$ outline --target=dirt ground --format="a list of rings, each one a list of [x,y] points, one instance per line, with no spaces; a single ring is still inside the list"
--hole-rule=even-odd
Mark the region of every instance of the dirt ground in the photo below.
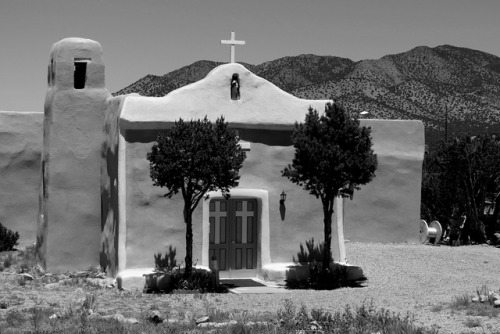
[[[55,313],[66,310],[84,299],[85,294],[92,293],[97,297],[96,311],[103,315],[120,313],[127,317],[140,318],[143,313],[152,308],[157,309],[170,318],[198,317],[214,311],[238,314],[252,313],[263,315],[275,314],[284,304],[285,299],[291,299],[298,308],[303,304],[308,308],[321,308],[329,312],[342,311],[346,305],[354,306],[372,302],[374,306],[405,315],[409,312],[414,318],[417,325],[437,328],[440,333],[500,333],[500,317],[470,316],[464,311],[453,310],[449,305],[455,297],[475,294],[477,289],[485,285],[491,290],[500,291],[500,249],[484,245],[454,247],[405,244],[380,244],[346,243],[347,258],[351,264],[360,266],[369,280],[360,288],[346,288],[330,291],[295,290],[287,294],[252,295],[220,294],[152,295],[136,291],[119,291],[115,288],[98,288],[99,283],[104,286],[111,283],[111,278],[84,284],[75,281],[64,284],[48,284],[35,280],[22,285],[16,275],[0,272],[0,322],[10,309],[18,309],[25,312],[35,305],[47,307]]]

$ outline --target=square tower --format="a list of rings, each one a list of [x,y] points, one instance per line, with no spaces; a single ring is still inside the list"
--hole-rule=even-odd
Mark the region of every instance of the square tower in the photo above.
[[[102,134],[107,100],[111,95],[105,88],[105,68],[102,56],[102,48],[97,41],[79,38],[68,38],[55,43],[51,50],[48,71],[48,89],[45,98],[40,202],[37,237],[37,253],[44,267],[51,271],[84,269],[91,265],[99,265],[100,237],[101,230],[100,181]]]

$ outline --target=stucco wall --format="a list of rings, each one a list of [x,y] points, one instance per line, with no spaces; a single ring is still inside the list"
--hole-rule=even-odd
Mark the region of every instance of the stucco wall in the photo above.
[[[31,246],[36,240],[36,227],[38,214],[40,173],[42,142],[43,112],[11,112],[1,111],[0,116],[0,222],[8,228],[20,233],[19,247]]]
[[[262,189],[268,191],[269,204],[270,254],[272,262],[289,262],[301,243],[313,237],[319,241],[323,238],[323,219],[320,201],[281,176],[281,170],[292,160],[294,151],[289,138],[294,122],[304,122],[306,111],[310,106],[322,112],[327,101],[302,100],[290,95],[263,79],[256,76],[239,64],[227,64],[214,69],[205,79],[174,91],[162,98],[151,98],[132,96],[126,97],[120,115],[120,142],[126,147],[120,149],[121,158],[118,168],[122,168],[125,183],[121,183],[125,208],[119,222],[125,233],[119,244],[123,245],[123,255],[127,261],[121,269],[153,266],[153,253],[166,250],[169,244],[177,248],[177,260],[182,261],[185,255],[185,228],[182,217],[182,199],[180,194],[168,200],[162,196],[167,191],[152,186],[146,154],[150,149],[158,131],[168,129],[175,120],[207,117],[213,121],[222,114],[231,126],[239,130],[241,139],[251,142],[251,149],[244,164],[238,189]],[[406,242],[417,241],[420,200],[421,167],[424,149],[424,130],[421,121],[362,120],[362,124],[371,126],[375,152],[378,156],[379,166],[374,181],[355,194],[353,201],[345,200],[345,238],[355,241],[382,242]],[[201,260],[202,227],[202,208],[198,207],[193,217],[194,239],[194,260]],[[236,101],[229,99],[229,82],[233,73],[239,73],[241,89],[241,99]],[[287,194],[285,221],[281,221],[279,211],[279,195],[284,190]]]
[[[421,166],[423,154],[423,128],[420,122],[406,122],[362,120],[364,125],[371,126],[375,152],[378,156],[379,166],[373,181],[354,194],[353,202],[346,198],[344,225],[346,240],[369,242],[416,242],[418,238],[418,223],[419,219]],[[294,147],[275,144],[289,141],[290,131],[279,131],[270,136],[257,130],[241,131],[243,141],[258,138],[261,142],[252,142],[242,169],[240,183],[236,189],[265,189],[269,195],[269,218],[270,240],[269,245],[271,262],[290,262],[299,249],[299,245],[312,237],[317,241],[323,241],[323,215],[320,201],[306,191],[281,176],[281,170],[293,160]],[[153,254],[167,249],[170,244],[177,248],[177,261],[182,261],[185,255],[185,227],[182,216],[182,198],[180,193],[171,199],[163,198],[166,190],[153,186],[149,174],[149,167],[146,155],[153,143],[143,141],[146,137],[135,131],[127,133],[127,231],[126,244],[127,268],[153,267]],[[194,260],[199,262],[203,256],[201,252],[202,234],[202,210],[200,205],[193,216],[194,240]],[[287,194],[285,221],[280,220],[279,201],[282,190]]]
[[[354,194],[353,200],[345,199],[344,233],[346,238],[352,241],[389,243],[394,242],[418,242],[419,233],[421,185],[421,176],[424,151],[424,128],[422,123],[418,121],[376,120],[363,120],[361,124],[371,126],[374,146],[374,150],[378,158],[378,166],[375,179]]]
[[[149,174],[149,162],[146,158],[146,154],[152,148],[152,143],[127,142],[127,211],[126,262],[126,268],[154,267],[154,254],[159,252],[164,253],[170,244],[177,249],[177,259],[179,263],[183,261],[185,256],[185,237],[186,229],[183,217],[183,204],[182,195],[178,194],[170,199],[165,197],[166,189],[154,186]],[[201,215],[199,209],[193,216],[193,234],[196,241],[193,246],[194,262],[198,259],[201,264],[201,242]],[[126,139],[133,141],[134,133],[127,133]]]
[[[104,87],[104,65],[101,46],[95,41],[77,38],[68,38],[53,45],[50,58],[51,77],[45,103],[44,142],[42,158],[43,180],[41,192],[42,196],[38,234],[39,255],[48,270],[55,271],[77,270],[99,263],[101,227],[101,151],[103,139],[103,126],[107,99],[112,97]],[[74,63],[77,58],[87,60],[86,83],[82,89],[74,89]]]

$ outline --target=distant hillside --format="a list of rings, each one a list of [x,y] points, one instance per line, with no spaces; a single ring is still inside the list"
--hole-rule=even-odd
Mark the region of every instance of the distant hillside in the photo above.
[[[426,126],[426,140],[432,143],[444,136],[445,115],[448,111],[448,137],[462,133],[500,132],[500,57],[475,50],[445,45],[433,48],[420,46],[403,53],[385,56],[377,60],[364,60],[357,62],[348,59],[330,56],[303,55],[292,57],[286,57],[256,65],[241,63],[255,74],[264,78],[286,91],[298,97],[310,99],[327,99],[334,98],[349,110],[354,112],[369,111],[372,118],[399,119],[421,119]],[[136,93],[146,96],[163,96],[180,87],[204,78],[211,70],[223,63],[208,61],[199,61],[161,76],[148,75],[113,95]]]

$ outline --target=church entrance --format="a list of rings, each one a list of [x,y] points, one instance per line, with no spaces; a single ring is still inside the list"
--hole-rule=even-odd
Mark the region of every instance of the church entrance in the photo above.
[[[209,204],[209,259],[215,257],[218,261],[220,271],[253,269],[257,269],[257,221],[258,219],[257,200],[253,198],[239,198],[230,200],[220,199],[212,199]]]

